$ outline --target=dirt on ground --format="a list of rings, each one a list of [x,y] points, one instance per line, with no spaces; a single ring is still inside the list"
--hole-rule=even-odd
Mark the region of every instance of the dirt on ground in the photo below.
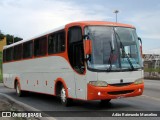
[[[3,112],[3,111],[8,112],[13,111],[11,112],[18,111],[24,111],[23,107],[20,106],[13,103],[11,103],[7,101],[4,99],[4,100],[0,98],[0,112]],[[30,118],[16,117],[12,118],[14,117],[0,117],[0,120],[40,120],[37,118]],[[1,114],[3,113],[0,113]]]
[[[5,101],[1,100],[0,101],[0,111],[10,111],[11,107],[11,104]],[[16,120],[16,118],[8,118],[6,117],[4,118],[5,117],[1,118],[0,119],[7,120]]]

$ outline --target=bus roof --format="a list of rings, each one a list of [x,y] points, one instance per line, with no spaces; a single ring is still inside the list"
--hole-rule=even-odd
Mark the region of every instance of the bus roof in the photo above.
[[[23,43],[28,41],[33,40],[37,38],[41,37],[54,32],[61,30],[68,26],[69,27],[70,26],[79,25],[86,26],[95,25],[99,25],[114,26],[127,27],[132,28],[136,28],[134,26],[126,24],[118,23],[114,22],[102,21],[80,21],[76,22],[73,22],[60,27],[54,29],[39,35],[31,38],[29,39],[24,40],[14,43],[13,44],[4,46],[3,49],[4,49],[15,46],[16,45]]]
[[[101,21],[80,21],[76,22],[73,22],[66,25],[66,26],[69,25],[67,26],[74,25],[78,24],[86,26],[89,25],[87,26],[92,25],[100,25],[113,26],[118,26],[123,27],[136,28],[134,26],[127,24],[119,23],[115,22]]]

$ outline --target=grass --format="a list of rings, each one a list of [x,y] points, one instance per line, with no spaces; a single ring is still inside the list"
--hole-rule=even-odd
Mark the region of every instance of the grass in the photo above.
[[[160,68],[155,68],[157,69],[153,68],[144,68],[144,72],[159,72],[160,74]]]
[[[2,80],[2,52],[0,52],[0,83],[4,82]]]
[[[3,81],[2,78],[2,74],[0,72],[0,83],[4,82]]]

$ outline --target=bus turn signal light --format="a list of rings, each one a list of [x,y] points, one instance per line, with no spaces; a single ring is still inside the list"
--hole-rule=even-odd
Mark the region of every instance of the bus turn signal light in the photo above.
[[[142,84],[143,83],[143,79],[141,78],[136,80],[135,80],[134,84],[138,85],[136,84]]]

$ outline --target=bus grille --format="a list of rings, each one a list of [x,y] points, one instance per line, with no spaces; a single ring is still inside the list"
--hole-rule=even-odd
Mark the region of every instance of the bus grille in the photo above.
[[[124,91],[120,91],[108,92],[108,94],[113,95],[125,94],[133,92],[135,90],[126,90]]]
[[[128,83],[119,83],[113,84],[109,84],[110,86],[114,86],[118,87],[125,86],[132,84],[132,82]]]

